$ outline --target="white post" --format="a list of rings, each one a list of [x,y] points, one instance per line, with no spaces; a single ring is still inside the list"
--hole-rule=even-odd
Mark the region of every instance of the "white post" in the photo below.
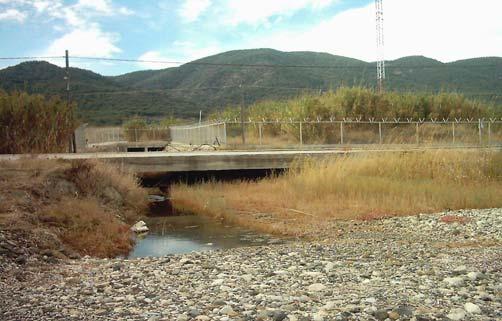
[[[420,143],[419,138],[419,124],[420,123],[416,122],[416,144],[418,145]]]
[[[452,122],[452,140],[454,145],[455,143],[456,138],[455,135],[455,124],[456,123]]]
[[[491,143],[491,123],[489,120],[488,125],[488,144],[490,147]]]
[[[482,145],[482,122],[480,118],[478,121],[479,137],[479,144]]]
[[[303,145],[303,139],[302,126],[302,122],[300,122],[299,125],[299,131],[300,145]]]
[[[258,123],[259,135],[259,144],[261,147],[262,143],[262,122],[260,122]]]
[[[340,122],[340,142],[343,146],[344,142],[343,127],[343,122],[344,121]]]
[[[379,127],[379,143],[382,144],[382,123],[380,122],[378,123]]]

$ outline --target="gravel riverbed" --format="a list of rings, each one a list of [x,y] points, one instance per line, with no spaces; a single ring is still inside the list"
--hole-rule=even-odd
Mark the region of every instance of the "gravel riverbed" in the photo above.
[[[66,260],[50,264],[29,259],[23,264],[3,259],[0,263],[0,320],[7,320],[222,320],[272,320],[277,321],[316,320],[502,320],[502,209],[460,211],[360,222],[329,222],[333,237],[314,242],[291,242],[287,244],[240,248],[162,257],[127,260],[121,259],[91,259]]]

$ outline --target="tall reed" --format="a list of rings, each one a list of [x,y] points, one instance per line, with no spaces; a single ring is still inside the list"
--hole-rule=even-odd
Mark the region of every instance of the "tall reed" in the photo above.
[[[231,182],[208,182],[194,186],[179,184],[171,189],[173,205],[179,209],[223,219],[229,222],[268,232],[298,235],[306,233],[312,235],[327,221],[341,219],[360,219],[441,211],[447,209],[502,207],[502,152],[456,151],[424,151],[420,152],[397,152],[363,153],[355,155],[327,158],[323,160],[305,159],[299,160],[285,175],[269,178],[256,182],[243,181]]]
[[[74,116],[75,104],[68,105],[58,97],[54,97],[46,98],[41,95],[31,95],[24,92],[17,92],[7,93],[0,90],[0,153],[36,153],[59,152],[67,150],[71,135],[77,125]]]

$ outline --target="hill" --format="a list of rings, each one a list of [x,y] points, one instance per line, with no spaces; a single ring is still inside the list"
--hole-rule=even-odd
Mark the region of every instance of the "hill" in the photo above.
[[[112,77],[105,77],[87,70],[70,68],[72,97],[79,103],[79,114],[83,120],[99,124],[119,123],[135,114],[150,118],[173,116],[184,118],[195,118],[200,110],[208,112],[230,105],[248,104],[261,100],[293,97],[309,88],[316,90],[337,88],[342,85],[374,87],[375,64],[355,59],[317,52],[285,52],[269,49],[252,49],[231,51],[200,59],[174,68],[140,71]],[[464,93],[468,96],[502,104],[502,58],[495,57],[471,59],[449,63],[443,63],[426,57],[412,56],[387,62],[387,89],[398,91],[454,91]],[[0,88],[7,90],[19,89],[34,93],[64,94],[64,70],[46,62],[26,62],[0,71]]]

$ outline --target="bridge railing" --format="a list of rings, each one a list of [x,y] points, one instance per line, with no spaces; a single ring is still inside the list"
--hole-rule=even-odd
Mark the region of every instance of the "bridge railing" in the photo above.
[[[170,126],[170,137],[172,142],[190,145],[201,145],[205,144],[212,145],[225,145],[227,142],[227,137],[226,122],[215,122],[213,123],[201,123],[192,125],[180,126]]]

